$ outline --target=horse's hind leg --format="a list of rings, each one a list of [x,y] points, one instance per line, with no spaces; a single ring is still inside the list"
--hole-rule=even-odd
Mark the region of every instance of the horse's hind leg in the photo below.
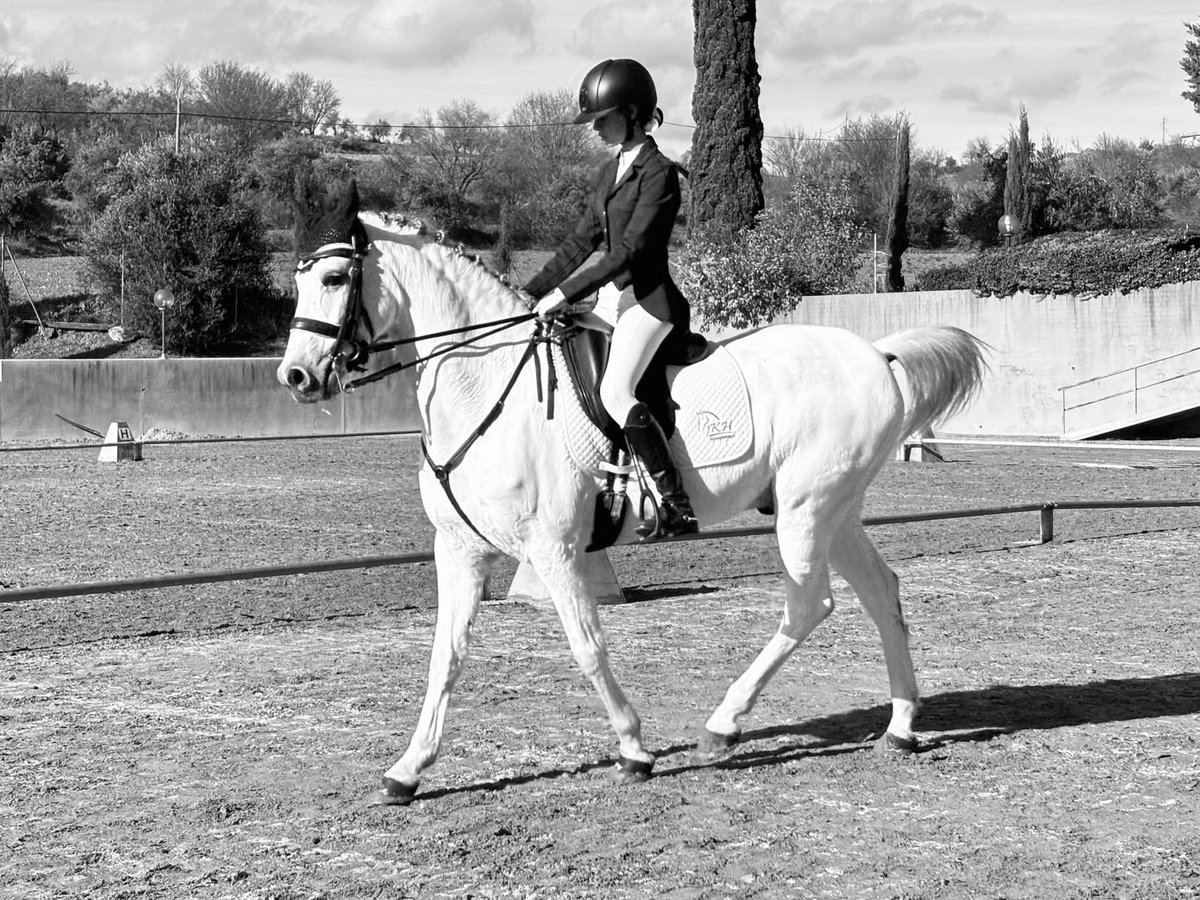
[[[903,753],[913,752],[917,745],[913,733],[913,722],[918,709],[918,690],[909,645],[909,635],[900,604],[898,578],[882,558],[866,534],[859,518],[856,514],[847,518],[836,533],[830,549],[830,562],[855,592],[879,631],[887,667],[892,701],[892,715],[884,740],[884,747]]]
[[[784,571],[786,594],[785,610],[779,628],[749,667],[729,688],[723,700],[707,721],[699,749],[702,754],[716,755],[736,743],[741,731],[739,719],[750,711],[767,683],[802,642],[833,610],[827,563],[810,506],[806,504],[787,510],[780,510],[776,528]]]
[[[414,797],[422,772],[434,763],[439,753],[448,703],[467,656],[471,625],[476,617],[487,586],[492,559],[484,555],[471,556],[465,548],[452,542],[442,531],[437,531],[434,549],[438,594],[438,613],[430,660],[427,689],[419,718],[405,753],[384,775],[382,791],[376,796],[376,802],[387,804],[406,804]]]

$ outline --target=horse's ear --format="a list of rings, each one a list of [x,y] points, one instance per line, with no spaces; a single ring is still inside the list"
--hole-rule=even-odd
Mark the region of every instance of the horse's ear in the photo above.
[[[356,180],[352,178],[339,190],[333,190],[326,197],[324,207],[327,212],[334,216],[348,220],[357,215],[359,208],[359,198]]]

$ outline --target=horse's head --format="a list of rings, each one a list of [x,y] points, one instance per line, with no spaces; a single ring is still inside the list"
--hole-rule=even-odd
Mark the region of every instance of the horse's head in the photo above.
[[[362,305],[362,264],[370,245],[364,228],[358,218],[358,192],[353,180],[342,189],[331,192],[320,206],[298,210],[295,230],[297,306],[284,356],[276,375],[298,402],[312,402],[327,399],[337,392],[340,381],[350,370],[362,367],[370,326]]]
[[[339,392],[448,352],[436,340],[446,336],[463,335],[456,344],[473,344],[490,333],[476,334],[481,328],[518,323],[531,317],[520,295],[463,249],[448,247],[420,222],[398,214],[359,213],[357,188],[352,181],[315,208],[308,204],[298,213],[295,238],[298,263],[296,268],[297,304],[285,353],[276,376],[299,403],[326,400]],[[414,357],[346,380],[350,371],[363,372],[368,356],[391,350]]]

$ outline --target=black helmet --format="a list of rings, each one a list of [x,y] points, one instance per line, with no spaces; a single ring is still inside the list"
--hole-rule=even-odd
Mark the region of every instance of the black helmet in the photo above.
[[[583,124],[593,121],[613,109],[626,105],[635,107],[637,120],[644,124],[656,114],[657,94],[652,77],[643,65],[632,59],[608,59],[594,66],[585,77],[580,88],[579,97],[580,112],[574,119],[574,124]]]

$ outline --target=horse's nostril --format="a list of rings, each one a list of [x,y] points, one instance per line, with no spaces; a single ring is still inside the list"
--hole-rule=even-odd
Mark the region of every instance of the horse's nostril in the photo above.
[[[287,372],[286,376],[289,387],[298,388],[304,387],[308,383],[309,379],[307,374],[301,367],[291,367]]]

